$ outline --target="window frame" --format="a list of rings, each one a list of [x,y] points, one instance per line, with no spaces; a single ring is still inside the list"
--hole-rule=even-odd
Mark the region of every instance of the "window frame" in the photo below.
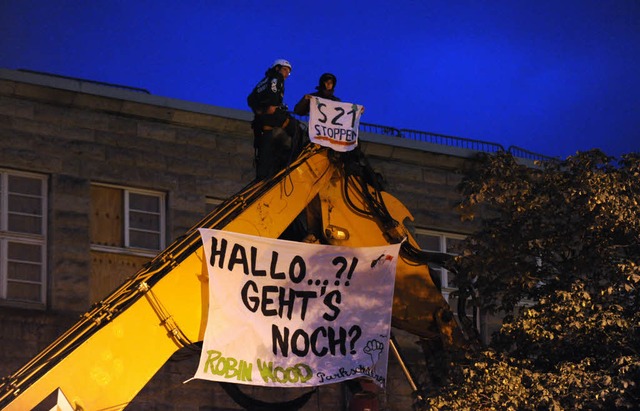
[[[166,248],[166,235],[167,207],[166,203],[167,195],[164,191],[137,188],[119,185],[95,182],[91,182],[91,186],[104,187],[121,190],[123,193],[122,197],[123,217],[122,227],[123,231],[122,246],[110,246],[91,243],[91,250],[114,253],[125,253],[133,255],[153,257]],[[130,194],[136,194],[157,197],[159,202],[159,244],[158,249],[152,249],[131,245],[130,230],[130,202],[129,198]]]
[[[47,263],[48,257],[48,225],[49,177],[44,174],[0,168],[0,305],[27,308],[46,308],[48,292],[48,267]],[[38,301],[30,300],[12,299],[8,298],[9,286],[9,260],[8,249],[10,243],[40,246],[40,261],[32,263],[40,265],[40,289]],[[9,187],[9,181],[11,176],[37,180],[40,182],[40,233],[36,234],[9,230]]]
[[[466,235],[459,234],[441,231],[438,231],[420,228],[416,228],[415,233],[418,240],[419,240],[419,236],[429,236],[438,237],[438,241],[439,249],[437,250],[422,248],[423,250],[442,253],[446,253],[452,255],[456,255],[451,253],[447,253],[447,238],[455,240],[462,240],[466,239]],[[443,268],[438,268],[441,273],[441,290],[448,302],[448,295],[452,292],[457,290],[457,287],[451,286],[449,284],[449,271],[442,267]],[[419,245],[424,246],[418,241]]]
[[[457,255],[452,253],[447,252],[447,239],[457,240],[461,241],[467,238],[467,235],[441,231],[432,230],[420,228],[415,228],[416,239],[419,240],[419,236],[429,236],[438,237],[439,250],[432,250],[425,248],[421,248],[426,251],[432,251],[449,254],[450,255]],[[459,289],[449,283],[449,271],[442,267],[437,267],[441,275],[440,278],[441,286],[440,290],[445,300],[450,306],[455,316],[456,320],[460,321],[457,304],[452,306],[453,293]],[[476,310],[476,322],[475,326],[477,330],[481,330],[482,318]],[[473,313],[466,312],[467,317],[473,318]],[[418,241],[421,247],[424,246]],[[432,271],[434,268],[429,267]]]
[[[124,203],[124,248],[129,249],[138,249],[156,251],[162,251],[166,246],[165,236],[166,234],[166,209],[165,205],[166,197],[165,193],[148,190],[127,188],[123,189],[124,193],[123,199]],[[159,236],[159,241],[158,250],[150,249],[131,245],[131,230],[144,231],[152,232],[149,230],[143,230],[130,227],[130,212],[131,214],[130,197],[131,194],[137,194],[152,197],[157,196],[159,201],[159,209],[157,213],[151,212],[144,212],[147,214],[159,215],[159,230],[157,233]],[[134,210],[140,212],[144,210]]]

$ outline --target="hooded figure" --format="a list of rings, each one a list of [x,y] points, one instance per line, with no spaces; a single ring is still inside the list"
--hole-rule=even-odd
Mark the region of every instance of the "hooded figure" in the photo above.
[[[321,94],[320,97],[328,98],[333,100],[333,96],[336,84],[337,84],[337,80],[336,76],[331,73],[323,73],[319,79],[319,83],[316,89]]]
[[[294,112],[299,115],[304,116],[308,115],[310,110],[310,100],[312,96],[315,96],[335,101],[342,101],[334,95],[335,86],[337,82],[337,79],[335,75],[331,73],[325,73],[320,76],[318,86],[316,86],[316,92],[304,95],[294,107]]]

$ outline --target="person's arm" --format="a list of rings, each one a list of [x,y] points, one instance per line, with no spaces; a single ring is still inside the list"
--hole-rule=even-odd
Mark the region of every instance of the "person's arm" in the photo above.
[[[308,115],[310,111],[310,100],[311,96],[307,93],[306,95],[302,97],[294,107],[294,113],[295,113],[302,116]]]

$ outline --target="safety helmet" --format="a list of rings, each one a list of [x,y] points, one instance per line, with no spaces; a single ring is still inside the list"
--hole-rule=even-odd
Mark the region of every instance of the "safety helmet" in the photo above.
[[[334,84],[334,87],[337,82],[337,79],[335,75],[331,73],[324,73],[320,76],[319,81],[319,85],[321,85],[322,86],[325,81],[329,80],[333,80]]]
[[[292,69],[292,67],[288,60],[282,59],[278,59],[276,60],[275,60],[271,67],[274,68],[276,68],[277,66],[281,66],[288,67],[291,71]]]

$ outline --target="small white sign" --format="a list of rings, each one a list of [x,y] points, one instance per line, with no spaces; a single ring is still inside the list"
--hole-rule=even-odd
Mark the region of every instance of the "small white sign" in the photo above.
[[[310,141],[319,145],[329,147],[336,151],[344,152],[353,150],[357,147],[358,141],[358,134],[360,118],[362,113],[362,106],[356,104],[344,102],[339,102],[312,96],[310,101],[309,134]]]

